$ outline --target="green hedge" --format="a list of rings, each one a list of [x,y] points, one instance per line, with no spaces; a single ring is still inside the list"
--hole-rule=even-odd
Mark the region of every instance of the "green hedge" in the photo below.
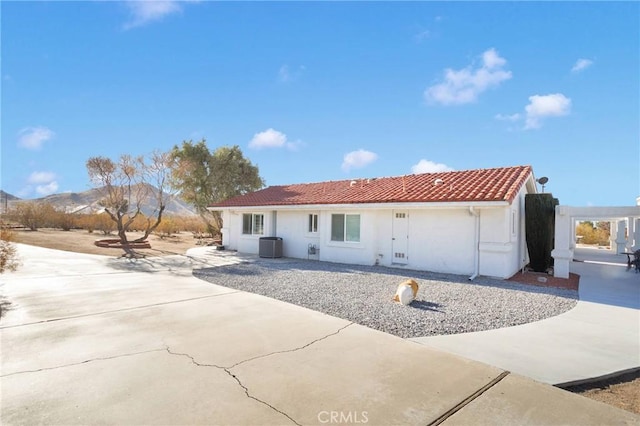
[[[525,210],[526,238],[530,261],[530,267],[537,272],[547,272],[549,268],[553,265],[553,260],[551,254],[554,244],[555,222],[555,206],[559,204],[558,200],[548,193],[540,194],[527,194],[525,197]]]

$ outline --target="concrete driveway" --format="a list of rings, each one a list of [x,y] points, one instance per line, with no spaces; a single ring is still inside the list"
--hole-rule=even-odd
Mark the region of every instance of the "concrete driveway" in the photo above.
[[[19,245],[23,266],[18,272],[0,276],[0,291],[10,308],[0,323],[2,359],[0,366],[1,424],[221,424],[225,425],[352,424],[388,425],[393,424],[589,424],[618,423],[638,424],[640,417],[502,370],[309,310],[271,299],[213,285],[190,276],[193,268],[243,260],[237,257],[200,255],[131,260],[77,254]]]

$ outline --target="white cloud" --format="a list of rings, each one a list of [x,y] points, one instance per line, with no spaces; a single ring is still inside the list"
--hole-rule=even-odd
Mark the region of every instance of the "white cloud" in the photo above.
[[[185,3],[185,1],[166,0],[157,1],[137,0],[133,0],[131,1],[127,1],[126,4],[130,12],[131,17],[129,21],[124,24],[124,30],[142,26],[152,22],[160,21],[165,17],[172,14],[182,12],[182,7],[181,3]]]
[[[440,163],[433,162],[422,158],[419,162],[411,167],[412,174],[429,173],[433,173],[453,171],[454,169],[444,164]]]
[[[266,130],[255,134],[249,143],[249,148],[257,149],[268,148],[280,148],[285,147],[291,150],[297,150],[302,143],[301,141],[290,142],[284,133],[278,131],[272,128]]]
[[[249,147],[257,149],[266,148],[277,148],[282,147],[286,144],[287,140],[287,136],[284,134],[271,128],[270,128],[262,132],[256,133],[252,139],[249,143]]]
[[[516,113],[509,115],[497,114],[493,117],[497,120],[504,121],[517,121],[521,119],[522,118],[521,114],[517,113]]]
[[[45,127],[30,127],[24,128],[18,133],[18,146],[31,150],[37,150],[41,149],[43,144],[54,137],[55,133],[51,130]]]
[[[547,117],[555,117],[569,115],[571,108],[571,99],[560,93],[544,95],[534,95],[529,97],[530,103],[525,107],[526,115],[525,129],[535,129],[541,127],[541,120]]]
[[[586,59],[578,59],[572,68],[571,71],[575,73],[578,72],[582,71],[589,67],[593,64],[593,61]]]
[[[444,73],[444,81],[427,88],[424,93],[425,99],[429,102],[447,105],[464,104],[476,101],[480,94],[490,88],[499,86],[502,82],[511,78],[512,73],[503,69],[506,64],[506,60],[499,56],[498,52],[493,48],[486,51],[482,54],[482,65],[474,68],[472,64],[460,70],[446,69]]]
[[[343,171],[347,172],[354,168],[361,168],[375,161],[378,157],[378,155],[372,152],[362,149],[358,149],[360,150],[350,152],[344,155],[343,162],[341,167]]]
[[[42,196],[51,195],[49,194],[55,193],[58,189],[58,184],[56,181],[52,181],[47,184],[43,185],[40,185],[36,186],[36,193]]]
[[[483,58],[483,67],[489,69],[500,68],[506,65],[506,60],[498,55],[497,51],[493,48],[484,52],[482,56]]]
[[[32,172],[30,176],[28,177],[27,182],[30,184],[38,184],[49,183],[56,179],[56,175],[51,172],[41,171],[43,172]]]
[[[59,186],[56,180],[57,178],[56,174],[51,172],[43,171],[37,171],[31,173],[27,179],[27,187],[23,189],[23,193],[27,192],[31,192],[35,185],[35,192],[41,196],[45,196],[53,193],[57,191]]]

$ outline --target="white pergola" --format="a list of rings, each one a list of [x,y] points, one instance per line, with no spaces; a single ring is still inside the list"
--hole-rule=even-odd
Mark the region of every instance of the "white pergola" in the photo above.
[[[551,254],[554,259],[554,277],[568,278],[570,263],[573,259],[575,244],[575,225],[577,221],[592,220],[604,220],[612,222],[611,233],[612,250],[618,253],[634,251],[640,248],[640,206],[616,207],[573,207],[560,205],[555,207],[555,246]]]

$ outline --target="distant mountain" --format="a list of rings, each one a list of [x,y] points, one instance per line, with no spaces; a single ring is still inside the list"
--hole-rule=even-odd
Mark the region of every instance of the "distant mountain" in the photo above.
[[[0,190],[0,201],[1,199],[3,203],[4,202],[4,200],[10,201],[19,200],[21,199],[17,197],[2,190]]]
[[[5,213],[9,207],[12,203],[20,200],[21,199],[17,197],[2,190],[0,190],[0,213]]]
[[[10,210],[13,204],[20,202],[43,202],[51,204],[57,209],[72,213],[88,214],[104,211],[99,203],[101,199],[101,191],[95,188],[79,193],[66,193],[52,194],[41,198],[25,200],[0,191],[0,197],[3,212],[6,204]],[[177,216],[195,216],[196,212],[191,206],[178,197],[172,197],[167,203],[163,215],[168,216],[172,215]],[[152,215],[157,208],[157,204],[154,198],[150,196],[148,202],[142,206],[142,212],[146,215]],[[157,189],[149,185],[149,189],[157,194]],[[7,201],[5,203],[5,193]]]

